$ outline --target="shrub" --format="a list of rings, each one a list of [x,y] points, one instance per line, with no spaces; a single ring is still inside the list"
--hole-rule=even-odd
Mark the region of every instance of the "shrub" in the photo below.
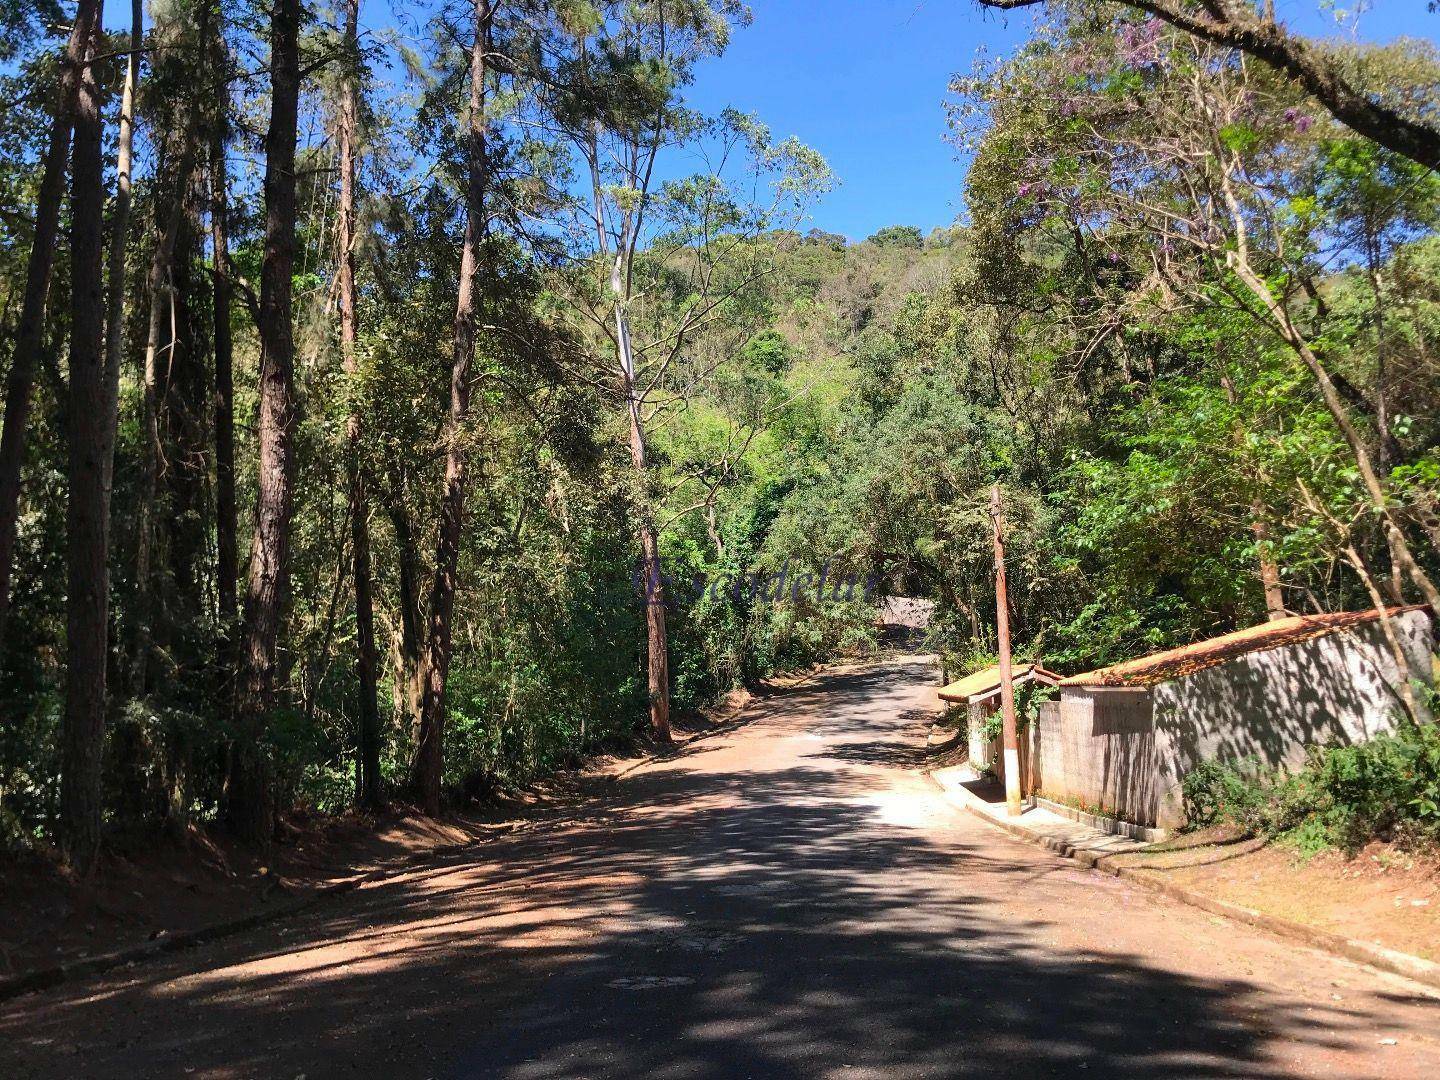
[[[1362,744],[1312,747],[1305,765],[1293,774],[1261,767],[1252,759],[1234,763],[1204,762],[1185,776],[1181,785],[1189,827],[1233,824],[1254,835],[1285,839],[1308,852],[1333,847],[1353,852],[1374,838],[1412,845],[1440,845],[1440,726],[1406,723],[1397,731]]]
[[[1189,827],[1202,828],[1220,824],[1236,824],[1250,831],[1260,831],[1260,812],[1266,800],[1266,777],[1257,770],[1244,767],[1255,763],[1253,758],[1234,764],[1216,761],[1203,762],[1184,777],[1182,784],[1185,816]]]

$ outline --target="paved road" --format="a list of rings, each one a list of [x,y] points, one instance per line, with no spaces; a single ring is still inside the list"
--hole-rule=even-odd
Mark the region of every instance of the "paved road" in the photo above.
[[[832,673],[767,701],[754,722],[624,778],[585,817],[543,824],[490,845],[477,855],[360,892],[292,925],[198,950],[105,981],[0,1006],[0,1076],[395,1077],[607,1078],[878,1077],[1440,1077],[1440,1005],[1416,986],[1279,941],[1023,846],[949,806],[914,769],[934,698],[929,663],[910,658]]]

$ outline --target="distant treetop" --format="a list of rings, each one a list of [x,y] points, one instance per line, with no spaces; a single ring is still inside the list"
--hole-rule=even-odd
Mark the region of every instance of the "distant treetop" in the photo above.
[[[895,225],[881,229],[868,238],[867,242],[878,246],[920,249],[923,245],[922,233],[918,227],[907,225]]]
[[[806,235],[805,239],[812,243],[827,245],[838,250],[844,249],[848,244],[848,240],[844,235],[830,232],[817,228],[812,228]]]

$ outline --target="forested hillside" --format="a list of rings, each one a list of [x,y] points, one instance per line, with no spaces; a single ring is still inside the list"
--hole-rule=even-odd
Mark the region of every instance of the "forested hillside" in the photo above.
[[[958,669],[995,649],[989,488],[1004,491],[1016,651],[1068,672],[1290,613],[1440,599],[1440,178],[1419,156],[1379,144],[1272,66],[1120,4],[1057,3],[1016,54],[958,75],[947,97],[957,151],[974,155],[958,223],[926,234],[901,222],[861,241],[816,229],[811,205],[836,181],[820,154],[739,111],[701,117],[684,103],[694,65],[720,53],[748,16],[730,0],[654,4],[478,0],[414,13],[419,36],[361,31],[357,7],[166,0],[129,12],[6,4],[0,154],[0,362],[8,378],[0,462],[0,837],[11,847],[58,842],[80,863],[92,859],[107,828],[224,824],[262,844],[285,810],[412,802],[431,813],[526,781],[640,732],[668,738],[670,717],[769,674],[875,646],[873,592],[937,600],[934,646]],[[1440,57],[1430,42],[1320,54],[1423,135],[1440,115]]]

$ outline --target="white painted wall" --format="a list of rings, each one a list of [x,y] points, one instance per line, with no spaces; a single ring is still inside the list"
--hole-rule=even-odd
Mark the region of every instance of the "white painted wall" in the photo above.
[[[1234,760],[1252,756],[1269,766],[1302,764],[1306,745],[1361,742],[1393,729],[1401,712],[1404,680],[1379,623],[1368,623],[1296,645],[1253,653],[1154,688],[1156,728],[1173,734],[1177,752],[1191,764],[1200,760]],[[1428,612],[1416,610],[1391,620],[1408,662],[1410,678],[1432,685],[1433,628]],[[1427,712],[1416,719],[1429,721]]]
[[[1303,765],[1308,745],[1361,742],[1393,730],[1402,713],[1400,690],[1404,680],[1379,623],[1371,623],[1299,644],[1251,653],[1138,694],[1073,687],[1063,688],[1059,705],[1042,710],[1036,749],[1039,787],[1048,794],[1077,798],[1143,824],[1174,827],[1183,822],[1179,782],[1199,761],[1255,759],[1268,767]],[[1392,619],[1408,663],[1411,678],[1433,686],[1433,624],[1427,611],[1412,611]],[[1417,718],[1426,722],[1435,719],[1427,713]]]

